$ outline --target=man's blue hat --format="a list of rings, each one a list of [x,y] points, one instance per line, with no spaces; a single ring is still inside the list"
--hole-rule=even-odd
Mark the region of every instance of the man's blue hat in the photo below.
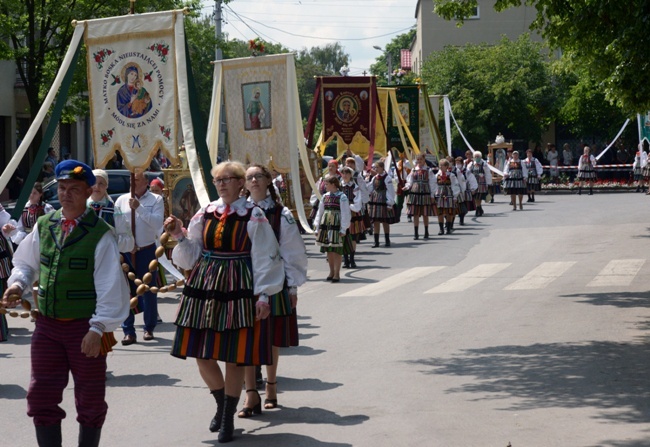
[[[79,161],[70,159],[61,162],[55,166],[55,175],[57,180],[61,180],[72,179],[85,181],[89,186],[93,186],[96,182],[96,178],[89,166]]]

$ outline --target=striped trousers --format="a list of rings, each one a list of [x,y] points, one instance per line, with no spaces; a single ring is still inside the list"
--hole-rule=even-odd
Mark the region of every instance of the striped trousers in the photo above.
[[[27,414],[34,419],[34,426],[59,425],[67,413],[59,406],[71,371],[74,382],[75,402],[78,416],[77,421],[84,426],[101,428],[104,422],[108,407],[105,401],[106,355],[101,355],[96,358],[88,358],[81,351],[81,343],[89,328],[88,319],[79,319],[63,321],[41,316],[36,321],[31,346],[31,379],[27,396]]]

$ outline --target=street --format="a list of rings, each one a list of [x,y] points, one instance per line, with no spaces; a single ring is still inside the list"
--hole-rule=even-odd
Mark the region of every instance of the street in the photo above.
[[[650,447],[650,346],[650,295],[648,288],[650,225],[648,218],[650,196],[632,193],[596,193],[592,196],[568,194],[538,194],[535,203],[524,203],[524,211],[511,211],[506,195],[484,206],[485,216],[476,218],[473,211],[452,235],[439,236],[435,217],[430,224],[431,240],[416,240],[403,212],[401,223],[391,226],[391,247],[372,248],[370,239],[359,245],[356,260],[358,269],[343,270],[340,284],[326,283],[328,267],[312,236],[305,236],[309,258],[309,282],[299,290],[300,347],[282,350],[278,373],[279,408],[248,419],[235,418],[235,446],[387,447],[392,446],[473,447]],[[108,360],[107,402],[110,408],[102,436],[102,446],[217,446],[217,436],[207,430],[216,407],[192,360],[183,361],[169,356],[178,293],[159,295],[159,311],[164,322],[157,327],[155,341],[142,342],[142,316],[136,316],[138,343],[127,348],[118,343]],[[10,340],[0,344],[0,445],[11,447],[36,445],[32,420],[26,416],[25,394],[29,384],[29,348],[33,322],[9,317]],[[77,433],[72,384],[64,391],[64,445],[75,445]]]

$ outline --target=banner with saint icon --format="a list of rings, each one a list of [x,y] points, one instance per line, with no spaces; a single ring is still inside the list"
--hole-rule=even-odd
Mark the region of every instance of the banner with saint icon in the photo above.
[[[639,136],[639,142],[643,142],[645,139],[650,144],[650,112],[646,112],[645,114],[638,114],[637,117]]]
[[[177,161],[178,115],[175,34],[176,20],[183,20],[176,11],[126,16],[84,22],[90,108],[92,128],[91,132],[96,166],[103,167],[113,156],[116,150],[120,152],[128,169],[147,167],[159,149],[171,160]]]

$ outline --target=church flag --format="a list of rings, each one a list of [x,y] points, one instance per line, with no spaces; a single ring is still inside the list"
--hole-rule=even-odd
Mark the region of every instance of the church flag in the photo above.
[[[85,42],[87,49],[87,62],[92,141],[96,166],[104,167],[117,151],[121,152],[127,169],[147,168],[159,149],[174,162],[178,160],[178,102],[175,48],[175,26],[177,20],[183,21],[182,11],[169,11],[165,12],[133,15],[85,21]]]
[[[403,137],[399,134],[402,121],[398,122],[397,112],[401,115],[415,141],[415,144],[419,147],[420,122],[419,103],[419,86],[415,85],[401,86],[394,86],[398,107],[398,112],[392,107],[388,107],[388,115],[387,119],[388,125],[387,130],[389,147],[394,148],[401,152],[404,151]]]

